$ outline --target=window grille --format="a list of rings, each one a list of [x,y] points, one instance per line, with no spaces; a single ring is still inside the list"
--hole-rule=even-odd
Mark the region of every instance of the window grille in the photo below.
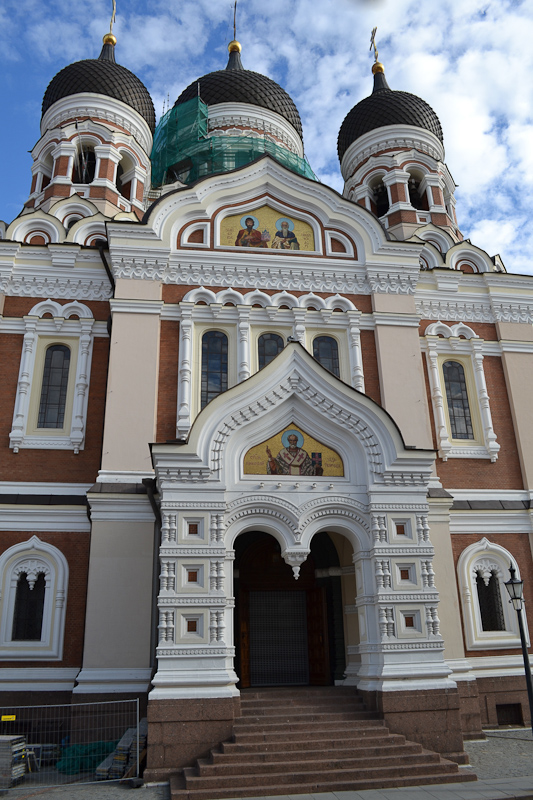
[[[284,348],[284,340],[280,335],[273,333],[267,333],[260,336],[258,340],[258,353],[259,369],[261,369],[271,362]]]
[[[468,398],[464,369],[461,363],[452,361],[448,361],[443,364],[443,371],[452,439],[475,439],[474,435]]]
[[[477,573],[476,578],[477,590],[483,631],[504,631],[506,630],[498,578],[496,571],[492,571],[490,578],[487,583],[481,573]]]
[[[213,399],[228,389],[228,340],[225,333],[218,331],[209,331],[202,336],[202,365],[201,388],[201,407],[203,408]]]
[[[17,581],[12,636],[12,641],[41,641],[45,593],[45,573],[39,573],[32,587],[29,583],[27,573],[21,573]]]
[[[314,339],[313,344],[313,356],[322,366],[331,372],[337,377],[340,377],[338,349],[338,343],[333,337],[323,336],[319,336]]]
[[[62,428],[64,424],[67,391],[70,361],[70,349],[64,345],[53,345],[47,349],[45,359],[37,428]]]

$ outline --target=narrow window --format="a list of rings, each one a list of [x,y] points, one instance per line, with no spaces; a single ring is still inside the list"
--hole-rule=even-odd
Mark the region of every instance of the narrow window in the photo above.
[[[202,366],[201,389],[201,408],[203,408],[213,399],[228,389],[228,340],[226,335],[219,331],[209,331],[202,336]]]
[[[506,631],[500,592],[498,576],[495,571],[492,571],[490,578],[487,582],[481,573],[477,571],[476,578],[477,590],[483,631]]]
[[[64,345],[53,345],[46,350],[37,428],[63,428],[64,422],[70,360],[70,349]]]
[[[473,429],[470,411],[467,391],[464,370],[462,364],[452,361],[448,361],[443,364],[443,371],[452,438],[455,439],[474,439]]]
[[[92,182],[95,176],[96,158],[94,150],[90,149],[86,149],[82,147],[81,151],[77,155],[75,160],[72,178],[73,183],[78,184],[88,184]]]
[[[271,362],[284,348],[284,340],[280,335],[272,333],[267,333],[260,336],[258,340],[258,351],[259,369],[261,369]]]
[[[319,336],[314,339],[313,344],[313,356],[322,366],[334,374],[336,377],[340,377],[338,351],[338,343],[334,338],[326,336]]]
[[[39,573],[32,587],[26,573],[21,573],[17,582],[12,634],[12,641],[41,641],[45,593],[45,573]]]

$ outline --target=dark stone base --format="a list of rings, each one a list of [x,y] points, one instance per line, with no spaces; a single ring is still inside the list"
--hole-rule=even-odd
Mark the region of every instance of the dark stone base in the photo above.
[[[480,678],[476,681],[480,699],[479,703],[481,718],[481,724],[485,727],[498,727],[497,705],[521,704],[523,722],[526,727],[532,725],[526,686],[525,675],[518,676]]]
[[[475,681],[458,681],[457,686],[460,702],[460,708],[461,728],[464,739],[482,739],[486,738],[482,730],[482,725],[480,709],[480,700],[478,687],[478,683]]]
[[[407,739],[419,743],[424,747],[442,754],[454,754],[456,761],[458,754],[463,752],[463,738],[461,730],[460,701],[458,689],[443,690],[380,692],[359,692],[368,708],[382,713],[386,724],[391,732],[404,735]]]
[[[211,749],[232,736],[234,719],[240,715],[240,697],[228,698],[163,700],[151,700],[148,705],[148,743],[147,764],[143,778],[147,782],[163,781],[168,780],[171,773],[181,768],[194,765],[197,758],[206,757]]]

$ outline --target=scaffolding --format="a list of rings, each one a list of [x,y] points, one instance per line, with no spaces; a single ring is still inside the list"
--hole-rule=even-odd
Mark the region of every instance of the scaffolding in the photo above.
[[[187,185],[208,175],[224,172],[244,166],[266,153],[293,172],[313,180],[317,180],[306,159],[298,156],[265,136],[259,137],[244,135],[208,135],[208,106],[198,97],[170,109],[161,119],[155,132],[152,153],[152,188],[177,181]]]

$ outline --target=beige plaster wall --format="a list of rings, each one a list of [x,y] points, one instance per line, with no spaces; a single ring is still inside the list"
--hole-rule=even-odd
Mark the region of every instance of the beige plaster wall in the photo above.
[[[84,652],[84,667],[101,669],[112,668],[149,668],[152,595],[154,524],[149,522],[115,522],[93,521],[91,541]]]
[[[524,485],[529,490],[533,490],[533,427],[531,414],[533,391],[533,354],[529,353],[511,352],[506,351],[505,342],[533,342],[533,326],[524,324],[508,323],[498,323],[498,333],[502,340],[502,360],[517,443]]]
[[[440,622],[440,630],[445,644],[444,659],[459,659],[465,656],[462,629],[460,607],[449,525],[449,510],[452,500],[444,498],[429,498],[429,511],[430,539],[435,551],[433,566],[435,576],[436,588],[439,592],[440,600],[438,611]]]
[[[382,405],[399,425],[405,444],[428,449],[433,449],[429,412],[419,339],[418,327],[389,324],[381,324],[377,323],[375,330]],[[384,304],[382,298],[389,295],[375,295],[375,306]],[[395,300],[411,300],[411,298],[399,298],[395,296]]]
[[[157,392],[159,367],[159,344],[160,330],[159,303],[154,303],[154,313],[114,312],[113,317],[109,374],[107,392],[102,464],[103,470],[126,471],[146,471],[147,475],[153,470],[148,444],[156,439]],[[132,285],[141,281],[129,281]]]

